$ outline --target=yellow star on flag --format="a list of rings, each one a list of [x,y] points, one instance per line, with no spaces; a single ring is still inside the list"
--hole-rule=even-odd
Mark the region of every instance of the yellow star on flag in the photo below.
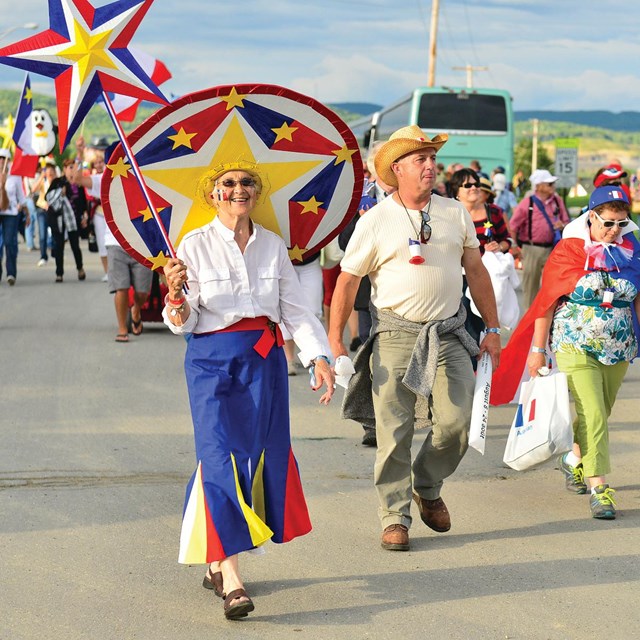
[[[209,223],[215,215],[215,210],[203,204],[197,193],[196,185],[206,172],[222,164],[239,160],[255,164],[255,156],[236,115],[231,113],[229,123],[220,142],[215,148],[212,156],[206,150],[206,143],[199,152],[190,158],[202,159],[202,164],[180,168],[173,167],[169,169],[156,168],[152,169],[145,168],[144,173],[148,185],[165,200],[174,204],[174,213],[173,224],[182,225],[177,237],[172,239],[177,246],[187,232]],[[255,222],[284,237],[288,235],[288,227],[282,230],[272,202],[272,196],[290,183],[295,181],[322,163],[322,160],[315,160],[291,162],[270,162],[266,159],[260,162],[259,171],[264,178],[264,189],[251,216]],[[187,224],[175,218],[176,209],[180,208],[178,203],[188,203],[189,209],[186,215]],[[273,158],[279,158],[281,152],[273,152]]]
[[[483,226],[484,226],[485,229],[489,229],[493,227],[493,225],[490,221],[486,221],[488,222],[485,222]]]
[[[303,260],[303,255],[307,252],[307,248],[301,248],[296,244],[293,248],[289,249],[288,248],[288,252],[290,260]]]
[[[128,177],[128,173],[131,168],[131,166],[125,161],[123,157],[120,157],[115,164],[108,164],[107,168],[111,170],[112,174],[112,178],[117,176],[124,177]]]
[[[181,146],[185,146],[192,150],[191,139],[198,134],[196,133],[187,133],[183,127],[180,127],[179,131],[174,135],[168,136],[168,139],[172,140],[174,144],[173,143],[172,151]]]
[[[226,110],[229,111],[235,107],[239,107],[244,108],[243,100],[246,98],[246,95],[239,95],[233,86],[230,92],[227,96],[220,96],[221,101],[226,102],[227,104]]]
[[[117,69],[110,56],[106,47],[113,30],[106,30],[100,33],[94,34],[83,29],[78,22],[74,19],[74,38],[71,46],[59,52],[59,56],[77,63],[80,81],[81,85],[96,66],[111,69]]]
[[[276,138],[274,144],[283,139],[287,140],[292,141],[292,137],[294,132],[298,130],[298,127],[292,127],[285,121],[281,127],[276,128],[272,128],[272,132],[276,133]]]
[[[152,264],[151,270],[155,270],[164,267],[168,261],[168,258],[160,250],[156,256],[146,256],[146,259],[150,261]]]
[[[32,102],[33,95],[30,87],[28,87],[25,91],[24,98],[26,103],[28,104]]]
[[[352,157],[355,152],[356,154],[356,149],[349,150],[346,145],[340,149],[331,151],[336,155],[335,166],[345,161],[352,165]]]
[[[147,207],[143,210],[138,211],[138,213],[142,216],[143,220],[143,222],[147,222],[154,219],[154,217],[149,207]],[[164,206],[163,208],[159,208],[157,209],[157,213],[159,213],[165,209]]]
[[[299,214],[303,214],[308,212],[312,212],[317,215],[318,213],[318,209],[323,203],[316,200],[314,195],[310,200],[297,202],[304,208]]]

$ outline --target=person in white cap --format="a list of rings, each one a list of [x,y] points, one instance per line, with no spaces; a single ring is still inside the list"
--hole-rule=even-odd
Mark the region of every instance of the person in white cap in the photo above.
[[[329,340],[335,357],[348,354],[341,338],[362,277],[370,276],[372,327],[369,340],[359,349],[354,361],[356,371],[345,396],[342,415],[366,424],[373,418],[376,426],[377,446],[374,477],[383,532],[381,544],[385,550],[404,551],[409,549],[410,506],[413,497],[423,522],[434,531],[445,532],[451,528],[450,514],[440,495],[444,479],[453,473],[466,453],[475,379],[469,355],[488,352],[496,369],[501,348],[496,304],[490,278],[481,260],[478,241],[472,218],[461,203],[432,193],[437,178],[436,153],[448,138],[444,133],[431,139],[416,125],[397,130],[375,156],[376,173],[384,183],[398,190],[371,208],[357,224],[345,252],[331,307]],[[463,328],[466,315],[461,304],[462,266],[465,270],[471,294],[488,329],[479,347]],[[412,465],[411,451],[418,399],[429,402],[433,426]]]
[[[562,229],[569,223],[570,219],[563,201],[555,192],[556,177],[547,170],[537,168],[529,178],[535,193],[521,201],[515,209],[509,225],[512,233],[516,238],[518,244],[522,249],[523,273],[522,283],[524,294],[523,305],[528,308],[539,290],[542,271],[554,245],[560,240]]]
[[[0,153],[0,279],[2,275],[2,259],[3,247],[6,258],[7,283],[11,286],[15,285],[17,274],[18,238],[19,212],[24,200],[24,194],[20,177],[9,174],[8,167],[11,155],[8,149],[1,148]]]

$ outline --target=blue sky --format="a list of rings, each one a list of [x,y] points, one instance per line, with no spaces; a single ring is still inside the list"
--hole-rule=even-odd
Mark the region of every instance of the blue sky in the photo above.
[[[246,0],[242,3],[211,0],[155,0],[133,40],[134,45],[163,60],[175,76],[162,87],[166,92],[180,95],[220,84],[259,82],[283,85],[329,103],[351,101],[387,105],[427,81],[431,0]],[[539,0],[535,2],[512,0],[440,0],[436,85],[465,86],[465,72],[450,69],[454,66],[487,66],[490,70],[474,74],[476,87],[504,88],[511,92],[516,110],[530,109],[640,111],[640,14],[636,0],[603,3],[592,0]],[[36,21],[42,31],[48,27],[48,5],[46,0],[22,0],[12,3],[10,23],[5,10],[0,20],[0,34],[8,27]],[[18,88],[22,85],[23,73],[4,66],[0,68],[0,88]],[[53,80],[33,76],[34,90],[53,94]],[[2,45],[24,38],[31,32],[19,29],[0,41]]]

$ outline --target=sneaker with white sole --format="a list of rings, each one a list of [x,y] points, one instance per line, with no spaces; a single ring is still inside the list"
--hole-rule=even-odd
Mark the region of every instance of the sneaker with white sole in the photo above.
[[[598,519],[616,519],[616,514],[615,503],[613,497],[615,490],[610,488],[608,484],[603,484],[595,487],[590,499],[590,506],[592,517]]]
[[[577,494],[587,494],[587,486],[584,477],[584,471],[582,462],[575,466],[570,465],[566,460],[566,454],[562,454],[558,459],[559,468],[564,475],[567,490]]]
[[[48,261],[46,259],[42,258],[38,261],[37,266],[37,267],[41,267],[46,266]]]
[[[9,285],[10,286],[14,286],[16,282],[16,277],[12,275],[8,276],[7,277],[7,282]]]

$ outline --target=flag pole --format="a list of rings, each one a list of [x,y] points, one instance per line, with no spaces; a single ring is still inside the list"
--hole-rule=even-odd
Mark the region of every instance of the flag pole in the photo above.
[[[107,92],[103,90],[102,95],[109,115],[115,128],[128,160],[132,168],[135,177],[142,191],[144,198],[159,229],[171,258],[176,258],[176,254],[160,216],[152,202],[147,185],[124,132],[120,123],[117,118],[115,111]]]

